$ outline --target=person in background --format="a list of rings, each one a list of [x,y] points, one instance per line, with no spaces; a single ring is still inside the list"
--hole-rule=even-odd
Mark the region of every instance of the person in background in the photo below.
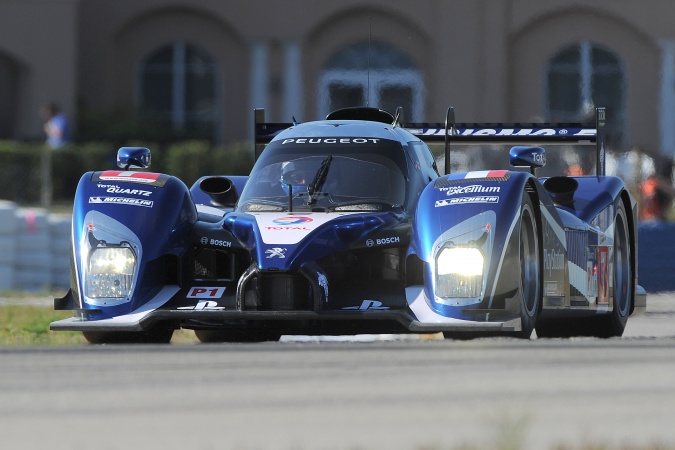
[[[70,129],[67,116],[62,112],[60,108],[56,103],[50,102],[42,107],[40,113],[41,117],[45,120],[44,129],[46,136],[46,141],[49,146],[54,149],[59,148],[67,144],[70,140]]]
[[[672,197],[666,188],[666,184],[658,177],[654,174],[652,174],[640,184],[640,193],[642,197],[642,203],[639,210],[640,220],[645,221],[662,221],[666,220],[668,211],[672,201]]]

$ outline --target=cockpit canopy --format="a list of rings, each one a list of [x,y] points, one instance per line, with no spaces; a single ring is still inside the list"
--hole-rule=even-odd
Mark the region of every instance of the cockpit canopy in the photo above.
[[[238,209],[243,212],[286,211],[383,211],[400,208],[406,201],[406,160],[400,143],[384,139],[302,138],[274,141],[269,144],[255,165],[240,199]]]

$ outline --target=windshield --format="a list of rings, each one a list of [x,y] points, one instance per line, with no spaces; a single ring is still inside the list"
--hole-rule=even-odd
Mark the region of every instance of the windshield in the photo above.
[[[286,145],[283,140],[270,143],[254,167],[239,202],[238,210],[246,212],[281,211],[382,211],[400,208],[405,200],[405,158],[401,145],[393,141],[378,140],[377,144],[359,142],[367,140],[348,139],[349,144]]]

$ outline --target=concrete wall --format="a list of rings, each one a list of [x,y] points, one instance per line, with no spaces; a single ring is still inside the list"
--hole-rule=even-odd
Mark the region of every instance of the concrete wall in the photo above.
[[[42,210],[20,208],[10,202],[0,201],[0,292],[8,290],[42,291],[54,288],[67,288],[70,284],[70,215],[51,215]]]
[[[0,86],[0,118],[12,118],[7,130],[0,126],[0,138],[12,138],[25,139],[42,138],[42,120],[38,113],[41,105],[54,100],[69,114],[74,114],[78,91],[77,87],[78,55],[78,0],[2,0],[0,4]]]
[[[269,121],[287,121],[290,110],[301,120],[317,119],[317,79],[323,65],[333,52],[351,43],[371,38],[394,45],[412,58],[423,74],[426,91],[424,118],[429,121],[442,121],[448,105],[454,105],[459,121],[525,121],[544,114],[544,73],[546,61],[564,46],[586,40],[610,49],[620,57],[626,73],[626,149],[637,145],[652,152],[675,152],[675,133],[668,134],[675,117],[675,67],[663,67],[675,38],[675,29],[672,25],[675,3],[668,0],[498,0],[422,0],[414,3],[408,0],[345,0],[338,2],[323,0],[250,0],[175,0],[2,0],[0,10],[0,138],[29,138],[42,136],[37,110],[41,103],[56,99],[72,114],[77,101],[97,111],[132,107],[137,100],[139,62],[154,48],[178,40],[190,41],[208,50],[218,64],[223,107],[222,132],[226,142],[250,137],[251,108],[267,107]]]

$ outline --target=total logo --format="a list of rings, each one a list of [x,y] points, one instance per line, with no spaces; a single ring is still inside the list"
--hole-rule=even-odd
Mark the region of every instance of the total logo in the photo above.
[[[313,219],[305,216],[287,216],[279,218],[273,220],[274,223],[280,225],[294,225],[306,223],[314,221]]]

